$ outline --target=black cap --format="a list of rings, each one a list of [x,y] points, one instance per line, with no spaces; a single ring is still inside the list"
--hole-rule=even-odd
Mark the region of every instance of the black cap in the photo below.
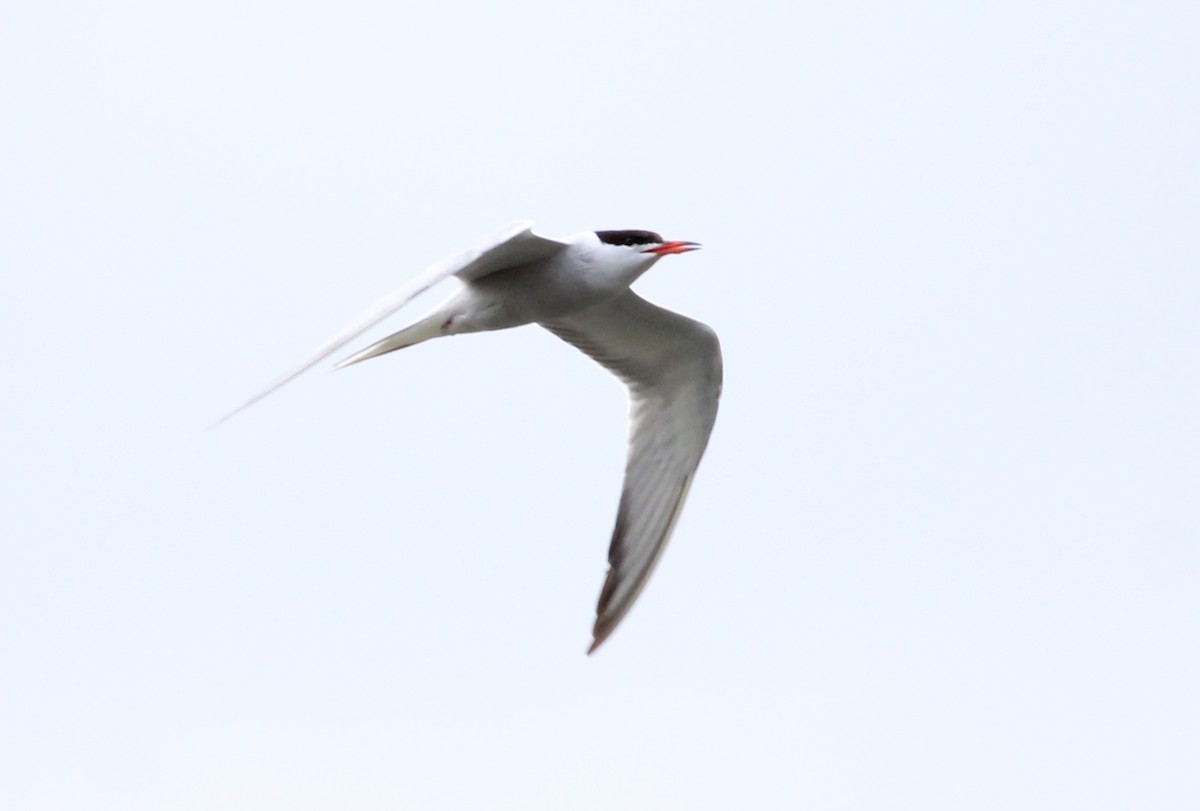
[[[608,231],[596,231],[595,233],[602,243],[616,245],[623,245],[630,246],[634,245],[657,244],[664,243],[662,238],[658,233],[640,230],[610,230]]]

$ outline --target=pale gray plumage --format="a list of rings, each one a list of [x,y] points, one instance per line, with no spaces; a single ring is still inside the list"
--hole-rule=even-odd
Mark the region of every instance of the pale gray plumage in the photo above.
[[[665,548],[714,424],[722,382],[722,359],[716,334],[708,326],[656,306],[628,290],[611,300],[541,325],[587,354],[621,379],[629,387],[630,403],[629,449],[621,500],[609,552],[610,568],[598,603],[592,650],[599,646],[616,627],[640,592]]]
[[[628,287],[662,256],[696,249],[696,243],[663,241],[657,234],[642,231],[584,232],[559,241],[533,234],[531,221],[522,221],[429,268],[414,280],[376,303],[331,339],[309,359],[226,416],[221,421],[260,400],[369,329],[439,281],[454,275],[463,283],[462,288],[419,321],[347,358],[340,367],[437,337],[537,323],[590,356],[621,379],[629,387],[631,422],[625,480],[609,552],[609,569],[599,601],[590,654],[613,632],[635,601],[666,546],[715,422],[723,365],[717,336],[709,327],[644,301]]]

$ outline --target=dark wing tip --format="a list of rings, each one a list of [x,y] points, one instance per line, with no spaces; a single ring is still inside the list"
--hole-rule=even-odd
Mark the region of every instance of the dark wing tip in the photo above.
[[[616,627],[619,622],[619,618],[615,621],[610,621],[606,623],[605,627],[601,628],[599,618],[593,632],[593,640],[587,651],[587,656],[593,654],[609,637]]]
[[[597,608],[597,614],[593,629],[593,640],[587,652],[589,656],[599,648],[615,629],[620,622],[626,612],[622,610],[614,614],[609,612],[609,603],[616,586],[616,567],[610,567],[606,577]]]
[[[684,503],[693,477],[689,472],[682,480],[674,497],[670,500],[673,504],[669,518],[659,537],[651,558],[635,572],[623,572],[625,555],[623,546],[629,521],[624,497],[619,511],[609,551],[609,567],[598,602],[595,623],[593,629],[593,641],[588,651],[589,656],[613,633],[635,603],[662,555]],[[633,583],[632,589],[621,596],[614,605],[613,601],[617,591],[619,579],[631,579]]]

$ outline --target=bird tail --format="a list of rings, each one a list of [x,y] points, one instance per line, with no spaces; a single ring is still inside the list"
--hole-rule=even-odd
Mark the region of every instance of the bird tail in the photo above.
[[[338,363],[334,368],[339,369],[443,335],[443,327],[445,323],[445,315],[434,314],[387,337],[348,357]]]

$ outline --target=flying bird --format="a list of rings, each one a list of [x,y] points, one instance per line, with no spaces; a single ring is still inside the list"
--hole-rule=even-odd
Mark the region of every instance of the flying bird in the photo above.
[[[716,333],[708,326],[650,303],[632,292],[629,286],[661,258],[699,249],[699,243],[665,240],[654,232],[637,230],[590,231],[557,240],[534,233],[532,220],[515,223],[461,252],[431,266],[412,281],[378,301],[329,340],[313,356],[217,422],[223,422],[312,367],[440,281],[455,276],[462,285],[426,317],[340,361],[337,369],[439,337],[511,328],[536,323],[591,357],[626,383],[630,400],[630,430],[624,482],[608,555],[609,567],[599,599],[589,653],[595,651],[616,628],[641,592],[667,544],[715,422],[722,383],[722,358]]]

